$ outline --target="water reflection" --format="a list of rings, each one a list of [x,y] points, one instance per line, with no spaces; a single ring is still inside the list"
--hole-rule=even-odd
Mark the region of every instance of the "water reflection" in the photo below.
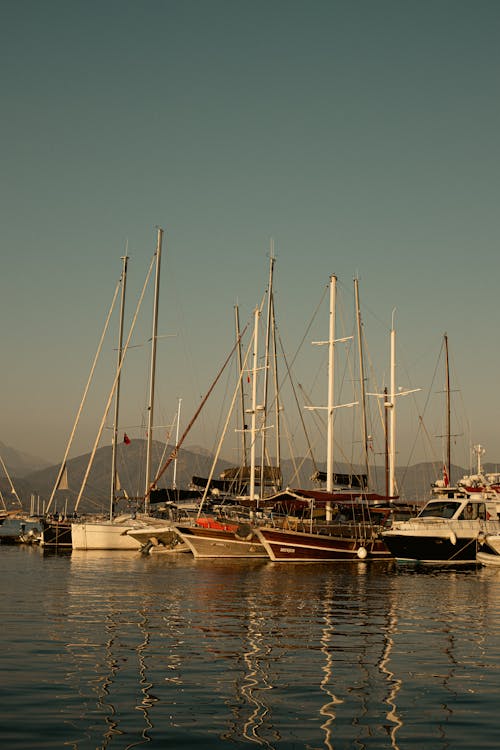
[[[500,574],[496,571],[422,573],[385,564],[305,565],[291,566],[243,561],[197,561],[187,556],[146,558],[128,553],[73,553],[69,559],[6,548],[2,595],[7,605],[3,625],[9,648],[2,653],[4,671],[12,676],[4,701],[3,741],[11,748],[70,746],[76,750],[176,746],[212,748],[255,745],[270,749],[306,747],[334,750],[345,747],[403,750],[424,747],[434,750],[496,747],[496,689],[500,658]],[[15,710],[22,704],[24,721],[22,740]]]
[[[391,743],[391,747],[395,750],[399,750],[399,746],[396,739],[398,730],[404,725],[398,713],[397,702],[397,697],[402,685],[402,680],[395,677],[394,673],[390,671],[394,641],[397,631],[397,617],[395,604],[392,603],[387,616],[387,624],[384,637],[384,646],[381,658],[379,664],[379,668],[381,673],[387,681],[388,691],[384,700],[388,706],[388,710],[386,714],[387,722],[387,731],[389,735]]]
[[[333,661],[332,644],[334,636],[334,625],[331,614],[333,607],[333,599],[334,589],[331,581],[327,581],[325,588],[323,602],[323,612],[324,624],[320,639],[321,651],[324,656],[324,663],[321,667],[323,674],[320,684],[320,689],[328,696],[328,701],[320,707],[320,715],[327,719],[320,725],[325,734],[324,745],[329,750],[333,750],[332,737],[332,725],[336,717],[336,705],[343,703],[342,699],[338,698],[332,690],[330,684],[332,680],[333,668]]]

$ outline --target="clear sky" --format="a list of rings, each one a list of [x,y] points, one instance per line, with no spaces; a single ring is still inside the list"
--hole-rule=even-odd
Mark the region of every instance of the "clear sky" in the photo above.
[[[0,0],[1,119],[0,288],[2,335],[1,442],[56,462],[62,458],[127,247],[130,260],[127,305],[129,321],[154,250],[158,225],[165,229],[159,332],[158,403],[162,419],[174,416],[179,396],[183,399],[183,423],[188,420],[232,345],[234,303],[245,322],[266,288],[271,237],[276,252],[276,313],[281,335],[293,356],[332,272],[350,295],[354,276],[359,277],[365,332],[382,381],[388,360],[388,333],[394,308],[398,340],[398,384],[423,388],[416,414],[440,384],[432,382],[443,333],[448,332],[456,381],[471,427],[471,439],[487,446],[486,460],[500,460],[499,409],[500,337],[499,260],[500,4],[492,0],[301,0],[145,0]],[[130,373],[122,398],[125,428],[136,438],[142,434],[136,414],[147,394],[148,309],[131,351]],[[75,454],[90,451],[108,391],[111,366],[99,373],[99,388],[75,442]],[[406,461],[417,426],[415,412],[403,405],[398,411],[399,461]],[[298,376],[305,388],[316,374],[318,353],[310,348]],[[211,448],[215,424],[205,420],[193,440]],[[433,398],[434,420],[442,423],[442,404]],[[317,329],[327,336],[327,306]],[[110,365],[114,342],[107,347]]]

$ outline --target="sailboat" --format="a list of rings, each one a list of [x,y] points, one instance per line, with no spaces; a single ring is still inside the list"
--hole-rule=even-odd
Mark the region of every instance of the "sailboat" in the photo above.
[[[272,560],[281,562],[308,561],[382,560],[391,558],[390,552],[379,536],[379,531],[398,511],[394,489],[394,421],[391,430],[391,446],[390,487],[391,495],[387,497],[367,490],[367,475],[361,475],[355,483],[350,479],[346,482],[335,476],[333,469],[333,448],[334,410],[341,407],[334,405],[334,380],[335,346],[348,338],[335,339],[336,275],[331,275],[330,280],[330,314],[329,339],[325,342],[315,342],[328,345],[328,352],[327,457],[326,490],[294,490],[287,492],[303,503],[303,513],[287,520],[286,526],[258,526],[254,531]],[[391,388],[390,401],[385,403],[394,413],[395,391],[394,380],[391,375]],[[394,329],[391,333],[391,365],[394,365]],[[358,401],[340,406],[355,407]]]
[[[125,283],[122,284],[122,292],[117,371],[110,396],[84,479],[77,502],[78,506],[104,424],[104,420],[108,412],[112,395],[115,394],[115,406],[111,482],[109,519],[100,521],[94,520],[71,523],[72,548],[78,550],[140,550],[141,542],[127,534],[129,530],[146,526],[157,520],[151,517],[145,504],[144,512],[116,515],[115,508],[116,494],[118,483],[116,469],[116,453],[119,410],[119,394],[120,376],[126,350],[130,341],[133,325],[130,331],[125,346],[123,346],[123,323]],[[155,265],[155,281],[149,398],[148,413],[148,431],[146,469],[146,488],[149,488],[151,473],[151,457],[153,422],[158,311],[160,271],[163,230],[158,227],[156,252],[154,257]],[[126,274],[126,262],[124,258],[124,277]]]
[[[211,475],[206,481],[206,489],[195,524],[176,524],[176,531],[196,558],[258,558],[267,559],[267,553],[257,536],[254,528],[259,516],[264,514],[265,489],[271,487],[275,493],[281,486],[282,479],[279,464],[279,447],[276,448],[276,466],[266,465],[267,398],[271,335],[274,343],[274,319],[273,274],[275,261],[274,250],[271,245],[268,289],[267,294],[267,316],[264,373],[262,388],[262,403],[258,404],[258,357],[259,323],[262,311],[258,306],[254,312],[254,328],[252,340],[253,354],[253,365],[246,371],[252,384],[252,402],[250,410],[245,410],[242,389],[242,380],[250,352],[249,348],[243,362],[239,361],[240,377],[234,393],[229,417],[238,394],[242,400],[242,412],[250,415],[252,424],[248,427],[243,420],[242,428],[244,465],[226,470],[220,477],[221,481],[248,487],[247,496],[234,495],[226,511],[222,505],[220,518],[205,518],[201,516],[204,500],[213,480]],[[245,438],[248,433],[250,437],[250,465],[246,464],[246,447]],[[278,436],[279,402],[276,393],[276,432]],[[257,451],[258,437],[260,437],[261,463],[257,465]],[[274,357],[274,373],[276,373],[276,357]],[[237,340],[240,338],[237,323]],[[223,435],[219,444],[219,451],[222,444]]]
[[[21,543],[34,543],[38,542],[41,529],[40,520],[32,513],[29,515],[25,513],[20,499],[2,456],[0,454],[0,463],[10,488],[9,493],[16,499],[11,502],[16,507],[9,507],[0,489],[0,502],[2,507],[0,509],[0,544]]]

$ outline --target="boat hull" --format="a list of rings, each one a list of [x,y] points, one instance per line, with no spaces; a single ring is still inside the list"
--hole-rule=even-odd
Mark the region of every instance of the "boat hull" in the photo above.
[[[477,552],[477,562],[485,566],[500,567],[500,554],[492,551],[486,551],[482,549]]]
[[[140,542],[126,533],[133,528],[132,524],[116,524],[112,522],[93,522],[85,523],[72,523],[72,548],[76,550],[125,550],[138,551],[142,546]]]
[[[0,526],[0,544],[39,543],[42,530],[42,522],[38,520],[10,517],[12,518],[7,517]]]
[[[248,539],[238,538],[237,532],[223,529],[207,528],[196,526],[181,526],[177,525],[176,530],[182,540],[189,547],[195,558],[268,558],[267,552],[253,532],[248,534],[252,538]]]
[[[487,566],[500,567],[500,534],[491,534],[480,538],[480,545],[477,554],[477,561],[483,565]]]
[[[173,526],[149,526],[139,529],[129,529],[126,534],[134,539],[140,544],[142,552],[159,552],[163,551],[182,552],[190,552],[189,548],[182,541]]]
[[[477,551],[477,541],[475,536],[458,538],[454,543],[449,537],[441,536],[422,536],[414,537],[407,535],[395,535],[384,535],[384,541],[394,557],[401,561],[424,563],[454,564],[475,562]]]
[[[268,527],[256,529],[257,535],[265,548],[271,560],[278,562],[322,562],[372,560],[386,560],[392,557],[386,545],[379,539],[374,536],[366,538],[347,534],[343,535],[338,534],[332,535],[294,531]]]

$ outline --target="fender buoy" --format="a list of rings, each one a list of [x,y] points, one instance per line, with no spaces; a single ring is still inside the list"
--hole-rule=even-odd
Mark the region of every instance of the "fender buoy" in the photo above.
[[[449,535],[449,538],[452,545],[456,545],[457,539],[455,534],[452,530]]]
[[[357,551],[357,556],[361,559],[365,559],[367,556],[367,551],[365,547],[361,546],[360,546]]]
[[[235,537],[243,541],[250,541],[253,536],[253,531],[252,527],[248,524],[243,523],[238,526],[235,533]]]

